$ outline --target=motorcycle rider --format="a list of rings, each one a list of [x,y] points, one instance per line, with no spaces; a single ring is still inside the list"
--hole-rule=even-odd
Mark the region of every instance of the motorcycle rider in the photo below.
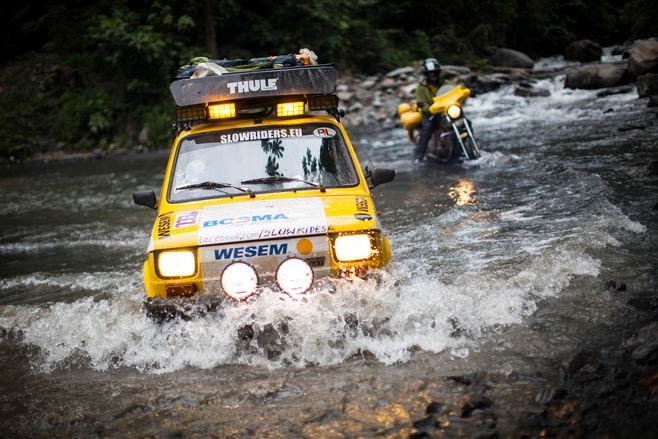
[[[449,82],[441,79],[441,66],[436,58],[428,58],[423,61],[422,67],[424,78],[417,86],[415,92],[417,104],[421,109],[422,117],[420,124],[420,137],[414,152],[414,161],[421,162],[425,155],[430,140],[434,131],[438,128],[439,118],[436,118],[430,113],[429,108],[438,89]]]

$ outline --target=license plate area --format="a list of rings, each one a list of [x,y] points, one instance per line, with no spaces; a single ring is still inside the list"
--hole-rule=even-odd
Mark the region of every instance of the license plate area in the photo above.
[[[274,281],[277,268],[286,259],[294,257],[299,258],[307,262],[313,270],[315,279],[327,276],[330,271],[328,240],[326,236],[314,236],[312,237],[297,237],[288,239],[225,244],[201,247],[199,252],[204,289],[209,290],[219,290],[221,276],[225,268],[232,263],[238,261],[246,263],[253,267],[258,276],[260,286]]]

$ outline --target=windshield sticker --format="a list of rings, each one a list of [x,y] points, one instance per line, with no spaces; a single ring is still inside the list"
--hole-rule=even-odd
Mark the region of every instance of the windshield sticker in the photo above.
[[[192,226],[197,224],[199,216],[199,211],[188,211],[190,212],[185,212],[177,214],[173,227],[175,229]]]
[[[272,201],[253,202],[233,204],[229,206],[214,206],[204,209],[201,213],[199,221],[198,244],[204,245],[272,238],[283,238],[297,236],[323,234],[327,232],[327,221],[322,200],[318,198],[309,198],[302,201],[296,200],[280,200],[273,205]]]
[[[248,131],[229,134],[223,134],[219,136],[219,143],[230,143],[278,138],[299,137],[303,136],[302,128],[279,128],[276,129]]]
[[[336,136],[336,132],[334,129],[327,127],[319,127],[321,128],[316,128],[313,132],[313,133],[316,137],[325,138],[332,138]]]

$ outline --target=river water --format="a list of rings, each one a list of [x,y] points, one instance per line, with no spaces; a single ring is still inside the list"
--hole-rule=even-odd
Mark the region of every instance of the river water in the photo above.
[[[184,321],[155,324],[144,315],[140,270],[155,212],[132,205],[132,191],[159,187],[165,160],[164,152],[96,160],[35,163],[3,169],[0,181],[0,368],[0,437],[407,437],[418,432],[433,403],[446,407],[442,426],[448,437],[475,437],[485,433],[507,437],[520,435],[522,415],[540,392],[557,384],[554,366],[603,336],[613,338],[638,312],[627,305],[628,298],[658,286],[658,178],[647,170],[647,163],[658,158],[658,123],[634,90],[600,98],[595,91],[562,89],[564,76],[558,73],[536,84],[551,91],[551,98],[514,97],[513,86],[471,98],[465,108],[484,154],[477,161],[446,166],[413,166],[412,150],[402,129],[353,134],[364,163],[397,169],[396,181],[375,189],[376,201],[393,246],[394,262],[375,280],[338,284],[336,292],[318,290],[305,302],[287,302],[261,297],[253,303]],[[484,417],[468,421],[449,413],[473,396],[463,382],[483,376],[488,377],[478,392],[494,400],[495,420]],[[237,330],[249,323],[258,336],[248,340]],[[624,282],[626,289],[607,287],[610,281]]]

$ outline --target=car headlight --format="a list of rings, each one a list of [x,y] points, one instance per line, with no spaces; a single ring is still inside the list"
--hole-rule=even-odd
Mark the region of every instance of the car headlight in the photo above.
[[[254,268],[245,262],[234,262],[225,268],[221,276],[221,286],[225,293],[236,300],[243,300],[255,293],[258,285],[258,277]]]
[[[304,294],[311,288],[314,278],[313,270],[304,260],[297,258],[289,258],[280,264],[276,273],[276,280],[280,289],[286,293],[292,296]]]
[[[448,116],[453,119],[456,119],[462,116],[462,108],[458,105],[453,104],[448,107],[447,112]]]
[[[369,235],[365,234],[359,234],[355,235],[346,235],[337,237],[334,242],[334,249],[337,260],[342,262],[349,261],[353,261],[367,259],[371,257],[372,249]]]
[[[183,277],[192,276],[196,270],[196,266],[195,253],[191,250],[172,250],[170,251],[164,251],[158,254],[157,261],[158,272],[161,277]]]

